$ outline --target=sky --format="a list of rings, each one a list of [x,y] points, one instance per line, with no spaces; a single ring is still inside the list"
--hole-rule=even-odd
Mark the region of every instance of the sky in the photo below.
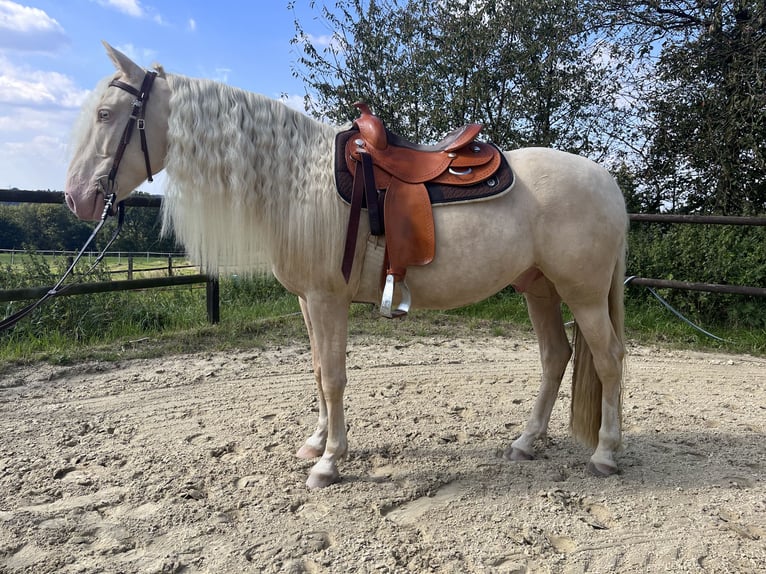
[[[64,190],[71,129],[84,101],[99,80],[115,71],[100,41],[106,41],[144,67],[160,62],[169,73],[212,79],[277,99],[284,96],[289,105],[302,110],[303,84],[291,74],[299,56],[298,48],[289,44],[295,33],[294,20],[298,19],[317,45],[329,34],[327,27],[318,17],[318,8],[311,8],[309,0],[212,0],[0,0],[0,189]],[[145,184],[140,189],[150,193],[162,192]]]

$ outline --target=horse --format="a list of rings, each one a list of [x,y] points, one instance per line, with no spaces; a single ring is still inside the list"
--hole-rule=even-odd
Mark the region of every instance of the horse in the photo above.
[[[272,272],[276,279],[298,298],[309,339],[319,408],[316,428],[295,453],[299,458],[315,460],[306,482],[309,489],[329,486],[340,479],[338,464],[348,451],[344,403],[349,310],[352,302],[373,303],[380,300],[384,238],[372,236],[364,217],[359,225],[353,267],[347,282],[340,271],[350,206],[337,196],[333,169],[334,139],[342,128],[317,121],[273,99],[212,81],[167,73],[160,65],[147,71],[104,42],[117,71],[100,82],[82,111],[73,135],[74,151],[67,173],[65,196],[69,208],[82,220],[98,220],[108,196],[122,202],[144,179],[165,169],[166,179],[161,215],[165,233],[172,233],[204,271],[211,274]],[[503,451],[506,460],[521,461],[535,458],[538,439],[544,437],[566,367],[574,353],[569,432],[593,451],[586,467],[597,476],[617,473],[616,454],[621,446],[624,333],[623,282],[625,269],[627,216],[622,192],[607,170],[588,159],[557,150],[533,147],[502,152],[516,177],[511,190],[491,200],[434,206],[435,256],[430,264],[408,269],[407,280],[414,309],[450,309],[480,301],[513,284],[523,292],[541,356],[542,379],[533,409],[523,432]],[[571,345],[562,316],[562,302],[568,306],[576,322]],[[142,141],[130,136],[135,124]]]

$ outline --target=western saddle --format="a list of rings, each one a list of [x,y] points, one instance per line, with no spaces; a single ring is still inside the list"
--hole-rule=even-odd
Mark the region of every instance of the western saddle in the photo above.
[[[469,124],[451,132],[435,145],[422,145],[407,141],[387,130],[381,120],[372,114],[365,103],[356,103],[361,115],[354,123],[356,130],[345,140],[343,155],[348,173],[353,174],[353,186],[350,199],[351,209],[341,270],[345,279],[349,281],[355,251],[361,208],[367,207],[372,235],[386,235],[386,252],[383,274],[383,292],[380,311],[385,317],[400,317],[407,313],[411,304],[411,294],[404,281],[407,266],[429,264],[435,256],[434,221],[428,187],[437,184],[449,187],[475,186],[488,180],[490,187],[498,186],[497,193],[502,189],[494,178],[501,165],[510,173],[501,153],[494,145],[475,141],[482,128],[481,124]],[[399,305],[393,310],[394,291],[398,284],[401,295]],[[472,195],[460,200],[472,199]]]

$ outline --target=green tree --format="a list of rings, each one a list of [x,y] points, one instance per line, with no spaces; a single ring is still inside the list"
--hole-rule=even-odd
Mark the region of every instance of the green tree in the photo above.
[[[21,249],[27,241],[27,237],[25,229],[18,223],[16,216],[17,209],[16,206],[4,205],[0,205],[0,249]]]
[[[294,42],[303,52],[293,72],[306,83],[308,108],[311,114],[343,124],[357,116],[352,104],[359,100],[367,101],[392,130],[422,142],[433,141],[461,123],[476,122],[484,123],[486,136],[503,148],[536,145],[550,146],[602,158],[610,148],[613,136],[617,69],[603,54],[604,45],[588,30],[586,14],[577,0],[532,0],[523,3],[509,0],[459,1],[447,3],[418,0],[346,0],[321,9],[324,21],[332,31],[332,41],[323,49],[297,20]]]
[[[666,207],[678,211],[713,212],[728,214],[754,214],[766,211],[766,36],[766,8],[763,0],[636,0],[624,2],[606,0],[593,3],[602,5],[602,24],[614,33],[614,41],[645,62],[651,61],[650,72],[642,74],[643,83],[636,87],[646,105],[643,129],[647,144],[642,172],[645,180],[661,193]]]
[[[74,250],[81,246],[90,233],[90,225],[74,218],[65,206],[53,204],[21,204],[6,207],[10,218],[21,231],[16,239],[11,238],[9,247],[18,249],[25,247],[41,250]]]

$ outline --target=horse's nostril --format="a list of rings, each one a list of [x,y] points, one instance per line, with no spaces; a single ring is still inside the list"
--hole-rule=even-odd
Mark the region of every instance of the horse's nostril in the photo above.
[[[73,199],[69,193],[65,193],[65,200],[68,207],[71,211],[76,213],[75,207],[75,203]]]

